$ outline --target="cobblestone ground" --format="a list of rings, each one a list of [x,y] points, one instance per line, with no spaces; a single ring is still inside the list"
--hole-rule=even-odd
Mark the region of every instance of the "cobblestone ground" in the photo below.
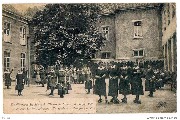
[[[148,92],[145,91],[145,94],[141,96],[140,97],[142,103],[141,104],[137,104],[133,103],[135,96],[131,95],[126,96],[128,100],[127,104],[122,103],[118,104],[106,104],[103,96],[103,102],[101,103],[97,103],[97,108],[96,106],[97,113],[123,113],[173,113],[177,111],[177,103],[176,94],[172,91],[170,91],[170,88],[167,84],[165,87],[161,89],[156,91],[153,98],[148,97]],[[55,95],[50,97],[49,95],[50,91],[46,91],[46,84],[45,87],[41,87],[41,85],[34,85],[30,84],[30,86],[25,85],[25,89],[23,91],[23,96],[17,96],[17,91],[15,91],[15,86],[13,81],[12,84],[11,89],[7,89],[4,85],[3,92],[4,99],[31,99],[36,98],[40,99],[47,98],[51,99],[55,98],[59,98],[59,95],[57,95],[57,90],[55,90],[54,94]],[[90,94],[86,94],[86,92],[84,88],[84,84],[72,84],[72,90],[68,92],[70,93],[65,95],[65,99],[69,98],[73,100],[73,98],[96,98],[96,101],[98,101],[99,97],[91,92]],[[120,95],[119,94],[118,98],[120,101],[123,97],[124,96]],[[112,97],[108,96],[108,100],[112,99],[110,98]],[[143,83],[144,85],[144,80]]]

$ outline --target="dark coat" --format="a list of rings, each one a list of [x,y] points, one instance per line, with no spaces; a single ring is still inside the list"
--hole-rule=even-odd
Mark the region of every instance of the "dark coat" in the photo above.
[[[85,89],[92,89],[92,80],[87,80],[89,81],[85,81]]]
[[[164,86],[163,84],[163,80],[161,79],[160,72],[156,72],[158,73],[155,73],[156,81],[155,80],[155,85],[156,89],[157,89]]]
[[[145,79],[147,80],[151,79],[154,74],[153,70],[152,69],[148,69],[146,73]]]
[[[131,82],[131,89],[132,95],[144,95],[143,87],[142,83],[141,74],[139,73],[135,73],[133,76],[133,78]]]
[[[58,95],[64,95],[65,94],[65,90],[63,85],[59,84],[57,87],[58,91]]]
[[[145,91],[151,91],[155,92],[156,86],[155,87],[156,79],[154,78],[152,78],[148,80],[145,80]]]
[[[97,69],[96,72],[96,76],[99,76],[101,78],[96,78],[95,85],[95,94],[100,95],[106,95],[106,88],[105,77],[102,76],[105,74],[106,74],[106,69],[104,68],[105,69],[100,70],[102,69]]]
[[[57,73],[58,79],[58,83],[65,82],[65,71],[63,70],[59,70]]]
[[[154,74],[154,73],[152,69],[148,69],[146,73],[145,80],[146,78],[145,83],[145,91],[155,91],[155,84],[154,79],[152,82],[152,78]]]
[[[117,96],[118,94],[118,71],[117,67],[113,68],[109,68],[108,70],[109,76],[109,87],[108,96]]]
[[[56,83],[57,81],[56,76],[54,72],[50,73],[50,76],[48,78],[48,84],[50,87],[54,87],[55,88],[56,87]]]
[[[11,78],[10,77],[11,73],[9,72],[5,72],[4,74],[5,82],[5,86],[11,86]]]
[[[123,75],[120,79],[119,88],[119,94],[121,94],[126,95],[131,94],[130,83],[130,77],[127,76],[123,77]]]
[[[24,88],[24,78],[23,74],[19,73],[16,75],[17,84],[16,82],[16,88],[14,89],[19,90],[23,90]]]
[[[84,82],[85,80],[85,74],[83,74],[83,69],[80,69],[78,72],[79,77],[77,78],[79,78],[78,81],[80,82]]]
[[[41,81],[44,85],[46,82],[46,75],[45,71],[40,71],[40,75]]]

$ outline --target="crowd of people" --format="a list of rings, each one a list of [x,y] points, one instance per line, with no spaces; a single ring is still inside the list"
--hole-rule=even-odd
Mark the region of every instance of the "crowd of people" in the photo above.
[[[118,94],[122,94],[124,97],[120,100],[124,103],[127,103],[127,98],[126,96],[131,94],[136,96],[134,102],[134,103],[141,104],[141,102],[139,99],[139,95],[144,95],[144,91],[143,87],[145,87],[145,91],[149,91],[149,97],[153,97],[153,93],[157,90],[161,88],[166,84],[170,82],[173,84],[171,84],[176,90],[176,73],[174,72],[171,73],[163,69],[163,61],[159,61],[153,62],[149,61],[151,62],[146,62],[143,64],[138,64],[134,62],[115,62],[105,63],[101,62],[97,64],[91,65],[91,71],[95,71],[92,74],[94,80],[95,78],[95,94],[99,95],[99,99],[98,102],[102,102],[102,100],[101,96],[105,96],[105,102],[108,103],[107,96],[111,96],[113,98],[109,101],[117,104],[121,101],[118,100]],[[142,82],[142,78],[146,79],[145,80],[145,86],[143,86]],[[105,79],[109,79],[109,83],[105,83]],[[106,84],[109,84],[109,87],[106,87]],[[108,93],[106,93],[106,89],[108,89]]]
[[[163,61],[157,61],[156,63],[152,62],[144,62],[143,64],[134,62],[111,62],[107,63],[99,62],[100,63],[91,62],[87,64],[83,64],[80,66],[76,66],[70,65],[69,67],[61,64],[61,65],[55,67],[48,70],[45,70],[42,68],[36,70],[34,75],[36,79],[35,82],[42,85],[43,88],[47,83],[47,90],[51,90],[49,95],[54,95],[54,90],[56,89],[58,90],[58,94],[62,99],[65,94],[69,94],[68,90],[72,90],[71,84],[84,84],[87,90],[87,94],[89,94],[91,89],[93,90],[93,94],[99,95],[99,103],[103,102],[102,97],[103,95],[105,98],[105,102],[107,103],[111,102],[115,104],[121,103],[120,102],[119,98],[118,100],[118,95],[121,94],[124,96],[121,100],[122,103],[127,103],[127,95],[135,95],[134,103],[141,104],[140,95],[144,95],[144,87],[145,87],[145,91],[149,91],[149,97],[153,97],[155,91],[161,88],[166,84],[170,82],[173,84],[171,84],[176,90],[176,73],[174,72],[171,73],[164,70]],[[16,90],[18,90],[18,96],[22,95],[22,91],[24,88],[24,84],[27,84],[28,80],[27,75],[27,70],[19,71],[16,76]],[[5,76],[5,84],[8,89],[10,85],[11,87],[11,82],[10,75],[12,71],[7,70],[4,74]],[[106,96],[111,96],[113,99],[108,100]],[[143,84],[142,78],[146,79],[145,80],[145,86]],[[108,79],[108,83],[106,83],[106,79]]]
[[[36,78],[35,82],[39,84],[43,84],[42,85],[43,88],[45,83],[46,84],[47,82],[47,90],[49,90],[50,88],[51,91],[49,95],[54,95],[54,90],[57,89],[58,89],[58,95],[60,95],[60,98],[63,98],[65,94],[69,94],[68,90],[72,90],[71,84],[82,84],[86,83],[87,86],[88,84],[87,83],[90,79],[90,68],[85,65],[83,67],[79,68],[78,68],[71,66],[70,67],[64,66],[62,64],[57,68],[53,68],[47,71],[42,68],[37,70],[35,73]],[[89,92],[90,94],[90,89],[88,89],[88,94]],[[88,88],[88,86],[86,87]]]

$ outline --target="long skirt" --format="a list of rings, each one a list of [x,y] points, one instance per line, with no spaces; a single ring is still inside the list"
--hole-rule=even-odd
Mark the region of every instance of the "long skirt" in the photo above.
[[[145,80],[145,91],[151,91],[155,92],[155,83],[154,82],[150,82],[150,80]]]
[[[40,75],[36,75],[36,82],[41,82],[41,80]]]
[[[132,95],[144,95],[143,86],[141,85],[132,85],[131,88]]]
[[[83,74],[79,74],[79,78],[78,82],[80,83],[80,82],[84,83],[85,77],[85,75]]]
[[[108,96],[118,96],[118,78],[116,79],[109,79],[109,87]]]
[[[65,90],[64,87],[63,87],[60,85],[57,86],[58,91],[58,95],[64,95],[65,94]]]
[[[89,80],[85,82],[85,89],[92,89],[92,80]]]
[[[121,84],[120,82],[119,89],[119,94],[126,95],[131,94],[131,92],[130,85],[128,84]]]
[[[164,86],[163,83],[162,79],[158,79],[160,80],[156,81],[155,85],[156,89],[160,88]]]
[[[11,86],[11,79],[6,79],[5,82],[5,86]]]
[[[95,85],[95,94],[100,95],[106,95],[106,86],[105,79],[103,78],[98,78],[97,80],[96,78]]]
[[[23,90],[24,89],[24,85],[22,84],[18,84],[15,86],[15,90]]]

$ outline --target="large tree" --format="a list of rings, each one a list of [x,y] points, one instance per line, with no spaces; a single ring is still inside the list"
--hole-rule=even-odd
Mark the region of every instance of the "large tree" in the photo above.
[[[35,38],[34,38],[36,45],[37,43],[36,49],[36,53],[38,62],[45,67],[49,66],[50,65],[55,65],[57,61],[59,61],[64,64],[69,65],[69,64],[73,64],[73,62],[81,59],[84,60],[91,59],[92,54],[93,54],[98,50],[100,49],[103,44],[104,39],[105,39],[102,35],[98,30],[96,24],[97,26],[97,22],[100,10],[97,4],[47,4],[43,10],[37,12],[33,18],[32,20],[32,24],[34,28]]]

